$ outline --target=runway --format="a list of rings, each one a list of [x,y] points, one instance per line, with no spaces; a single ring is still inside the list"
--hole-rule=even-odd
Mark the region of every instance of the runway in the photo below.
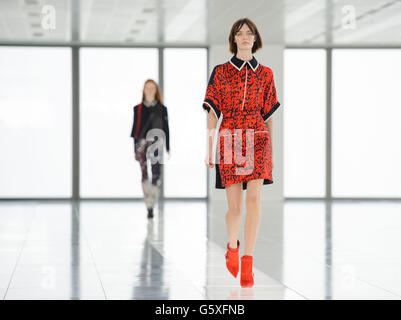
[[[224,259],[226,236],[223,204],[214,206],[212,211],[205,200],[184,201],[166,200],[155,213],[154,220],[147,220],[143,201],[82,201],[78,202],[66,201],[4,201],[0,203],[0,294],[3,299],[137,299],[192,299],[200,300],[219,299],[256,299],[260,300],[307,299],[401,299],[401,253],[399,249],[401,234],[400,202],[367,201],[363,202],[335,202],[328,204],[323,201],[286,201],[263,206],[262,219],[254,255],[255,287],[241,289],[238,276],[235,280],[226,269]]]

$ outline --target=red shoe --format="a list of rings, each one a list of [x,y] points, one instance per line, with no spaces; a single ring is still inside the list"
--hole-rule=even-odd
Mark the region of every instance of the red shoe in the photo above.
[[[239,271],[239,252],[240,242],[241,241],[237,240],[237,248],[233,249],[229,247],[229,241],[227,244],[227,251],[225,255],[226,261],[226,265],[229,272],[236,278]]]
[[[245,255],[241,257],[241,276],[240,281],[241,287],[252,287],[254,284],[254,274],[252,268],[253,261],[253,257],[249,255]]]

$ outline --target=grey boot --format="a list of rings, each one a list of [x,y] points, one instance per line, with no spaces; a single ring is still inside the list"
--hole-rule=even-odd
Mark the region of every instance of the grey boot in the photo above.
[[[151,191],[151,186],[149,182],[149,180],[143,180],[142,183],[142,188],[144,196],[145,206],[146,204],[147,209],[149,209],[153,208],[152,198]]]
[[[154,209],[150,208],[149,207],[148,212],[147,218],[153,218],[153,210]]]

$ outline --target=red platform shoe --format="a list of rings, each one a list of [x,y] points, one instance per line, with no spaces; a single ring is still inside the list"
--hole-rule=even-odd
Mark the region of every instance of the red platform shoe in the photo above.
[[[249,255],[245,255],[241,257],[241,274],[240,281],[241,287],[252,287],[254,284],[254,275],[252,267],[253,263],[253,257]]]
[[[229,272],[236,278],[238,274],[239,270],[239,252],[240,242],[241,241],[237,240],[237,248],[233,249],[229,247],[229,241],[227,244],[227,251],[225,255],[226,261],[226,265]]]

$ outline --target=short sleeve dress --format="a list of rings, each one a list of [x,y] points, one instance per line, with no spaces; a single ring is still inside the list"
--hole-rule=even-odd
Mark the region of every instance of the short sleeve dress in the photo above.
[[[273,184],[272,171],[272,156],[269,132],[266,125],[267,121],[280,105],[278,101],[272,70],[260,64],[254,56],[248,61],[244,61],[234,55],[230,60],[222,64],[216,65],[213,69],[209,79],[203,104],[203,109],[207,112],[213,112],[218,120],[214,145],[216,149],[215,167],[216,171],[216,188],[223,189],[227,186],[238,183],[243,183],[243,189],[247,189],[247,182],[254,179],[263,179],[263,184]]]

